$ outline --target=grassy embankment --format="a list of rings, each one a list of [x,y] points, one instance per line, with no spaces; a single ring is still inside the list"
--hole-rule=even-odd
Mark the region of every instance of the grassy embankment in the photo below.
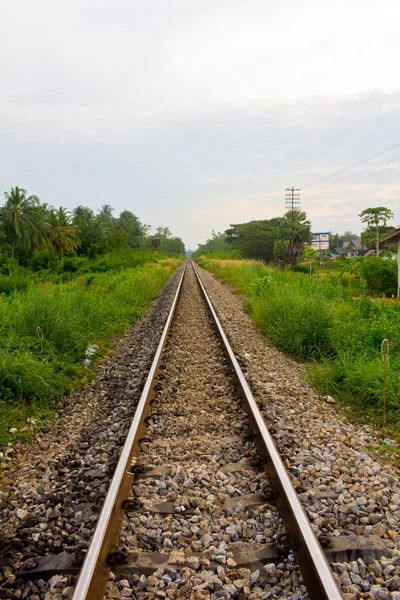
[[[38,425],[51,418],[58,399],[75,388],[83,386],[93,377],[93,369],[83,365],[89,343],[99,345],[98,357],[108,353],[112,345],[112,338],[122,334],[128,326],[137,321],[183,259],[177,258],[162,259],[158,265],[146,261],[154,254],[133,251],[111,255],[103,259],[103,267],[94,261],[82,261],[83,270],[76,269],[73,273],[67,271],[69,281],[62,283],[63,273],[52,273],[50,269],[43,270],[38,274],[28,272],[23,280],[20,272],[17,279],[23,282],[22,289],[0,294],[1,323],[0,328],[0,449],[10,441],[29,439],[30,433],[26,420],[33,417]],[[17,428],[17,433],[10,433],[10,428]]]
[[[398,432],[400,425],[400,303],[377,298],[371,299],[361,287],[359,299],[353,299],[353,286],[345,287],[338,276],[313,278],[303,273],[280,272],[259,262],[247,260],[216,260],[201,256],[197,263],[220,276],[245,296],[245,306],[257,324],[273,344],[298,360],[306,362],[309,381],[322,393],[331,395],[341,400],[363,419],[382,423],[384,377],[381,345],[384,338],[388,338],[390,343],[390,357],[387,384],[387,422]]]

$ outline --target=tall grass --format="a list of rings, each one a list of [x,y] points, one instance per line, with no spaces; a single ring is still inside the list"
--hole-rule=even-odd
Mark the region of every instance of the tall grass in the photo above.
[[[387,389],[387,402],[389,423],[400,428],[400,304],[382,299],[372,299],[364,295],[357,299],[352,298],[352,292],[337,278],[316,279],[301,273],[281,272],[255,262],[210,260],[199,258],[200,264],[212,270],[246,296],[245,305],[257,324],[277,347],[299,360],[309,361],[308,373],[311,382],[324,393],[333,395],[344,400],[364,415],[380,418],[383,398],[383,363],[381,355],[381,345],[384,338],[388,338],[390,343],[390,356]]]
[[[0,295],[0,309],[2,317],[0,328],[0,446],[10,438],[7,434],[9,428],[19,425],[18,419],[35,412],[39,406],[48,411],[54,400],[91,377],[91,371],[82,365],[88,345],[95,343],[105,350],[111,337],[122,333],[126,327],[138,319],[180,262],[180,259],[169,259],[157,265],[153,264],[124,270],[93,274],[89,277],[82,276],[71,282],[57,285],[48,282],[31,286],[27,291],[13,293],[8,296]]]

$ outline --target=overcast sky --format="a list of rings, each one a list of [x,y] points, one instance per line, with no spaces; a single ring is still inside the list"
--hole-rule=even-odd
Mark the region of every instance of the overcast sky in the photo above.
[[[358,215],[365,207],[384,205],[395,211],[394,225],[400,225],[400,71],[399,0],[245,0],[12,0],[0,0],[0,193],[18,184],[50,204],[71,208],[81,203],[96,209],[107,203],[119,210],[128,209],[153,226],[166,225],[192,249],[205,240],[212,229],[223,231],[232,223],[283,215],[285,187],[301,187],[301,206],[311,219],[314,231],[361,231]],[[328,180],[310,184],[381,152],[379,156]]]

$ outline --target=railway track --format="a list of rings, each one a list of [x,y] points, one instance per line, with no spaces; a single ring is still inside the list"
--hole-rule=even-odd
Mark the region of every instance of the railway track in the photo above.
[[[140,574],[148,575],[160,568],[172,573],[188,567],[195,571],[203,568],[221,575],[221,567],[237,579],[244,575],[242,583],[242,598],[250,593],[251,578],[246,582],[246,575],[263,563],[290,566],[292,575],[297,573],[297,562],[310,599],[342,599],[322,549],[311,528],[245,379],[194,266],[190,261],[185,268],[157,351],[74,592],[73,600],[97,600],[103,597],[111,571],[129,575],[136,572],[132,587]],[[279,569],[271,568],[270,582],[279,582]],[[300,596],[306,592],[300,578],[292,577],[298,583]],[[199,594],[208,584],[207,580],[198,585]]]
[[[183,271],[161,339],[124,445],[74,591],[73,600],[96,600],[121,597],[150,598],[250,598],[254,600],[277,597],[328,599],[342,598],[321,546],[314,534],[283,464],[193,263],[188,261]],[[24,566],[20,574],[33,578],[43,578],[59,573],[77,573],[80,557],[62,553],[44,557]]]

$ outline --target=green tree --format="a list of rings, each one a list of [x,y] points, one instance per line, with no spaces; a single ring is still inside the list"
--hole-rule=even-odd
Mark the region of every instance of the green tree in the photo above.
[[[304,248],[302,255],[302,258],[305,260],[310,261],[315,260],[318,256],[318,252],[311,246]]]
[[[90,208],[79,205],[73,211],[72,223],[76,229],[76,234],[79,239],[79,247],[78,252],[92,257],[99,253],[104,253],[107,249],[107,237],[106,239],[107,228],[104,223],[102,223],[100,219],[96,218],[94,213]]]
[[[142,246],[148,230],[148,226],[143,225],[137,216],[130,211],[124,210],[120,214],[117,220],[117,228],[122,231],[126,233],[129,245],[132,247],[137,247]]]
[[[381,225],[385,226],[388,220],[394,217],[393,212],[389,209],[385,207],[378,207],[366,209],[361,212],[359,216],[361,222],[367,224],[368,227],[375,227],[376,231],[376,251],[378,257],[379,255],[379,226]]]
[[[227,242],[227,234],[225,233],[216,232],[213,230],[210,235],[205,244],[200,244],[196,252],[196,256],[203,254],[207,254],[219,252],[227,252],[231,250],[231,246]]]
[[[114,210],[110,205],[106,204],[101,206],[101,208],[98,215],[97,214],[97,219],[105,226],[110,229],[114,224],[114,219],[113,214],[112,214]]]
[[[172,234],[169,228],[168,227],[164,227],[160,226],[156,228],[154,232],[154,237],[159,238],[168,238],[172,237]]]
[[[311,243],[312,239],[311,226],[311,222],[308,220],[305,212],[299,209],[292,211],[287,211],[284,216],[284,220],[281,230],[281,239],[288,241],[287,248],[287,254],[290,258],[290,265],[296,264],[297,260],[302,254],[303,250],[307,244]]]
[[[332,250],[343,247],[343,243],[347,241],[357,240],[359,237],[358,235],[349,231],[347,231],[342,234],[330,232],[330,238],[329,249]]]
[[[356,234],[351,232],[351,231],[347,231],[340,235],[340,240],[343,242],[348,241],[352,241],[357,239],[360,237]]]
[[[4,192],[5,204],[0,210],[0,226],[10,249],[11,258],[14,258],[16,248],[20,248],[25,251],[29,252],[44,246],[46,241],[46,231],[45,222],[43,219],[43,211],[39,212],[40,201],[38,197],[34,195],[26,196],[27,191],[17,186],[11,189],[10,193]]]
[[[263,260],[267,263],[274,259],[274,246],[275,242],[281,239],[281,229],[283,225],[284,219],[280,217],[268,220],[252,221],[247,223],[231,225],[226,232],[226,241],[234,249],[239,251],[244,258],[251,258]]]
[[[75,230],[68,221],[67,212],[61,208],[57,210],[51,209],[48,214],[48,222],[50,227],[49,234],[49,238],[52,246],[57,253],[61,260],[64,258],[64,253],[67,249],[71,251],[77,249],[79,245],[79,239],[75,234]]]

